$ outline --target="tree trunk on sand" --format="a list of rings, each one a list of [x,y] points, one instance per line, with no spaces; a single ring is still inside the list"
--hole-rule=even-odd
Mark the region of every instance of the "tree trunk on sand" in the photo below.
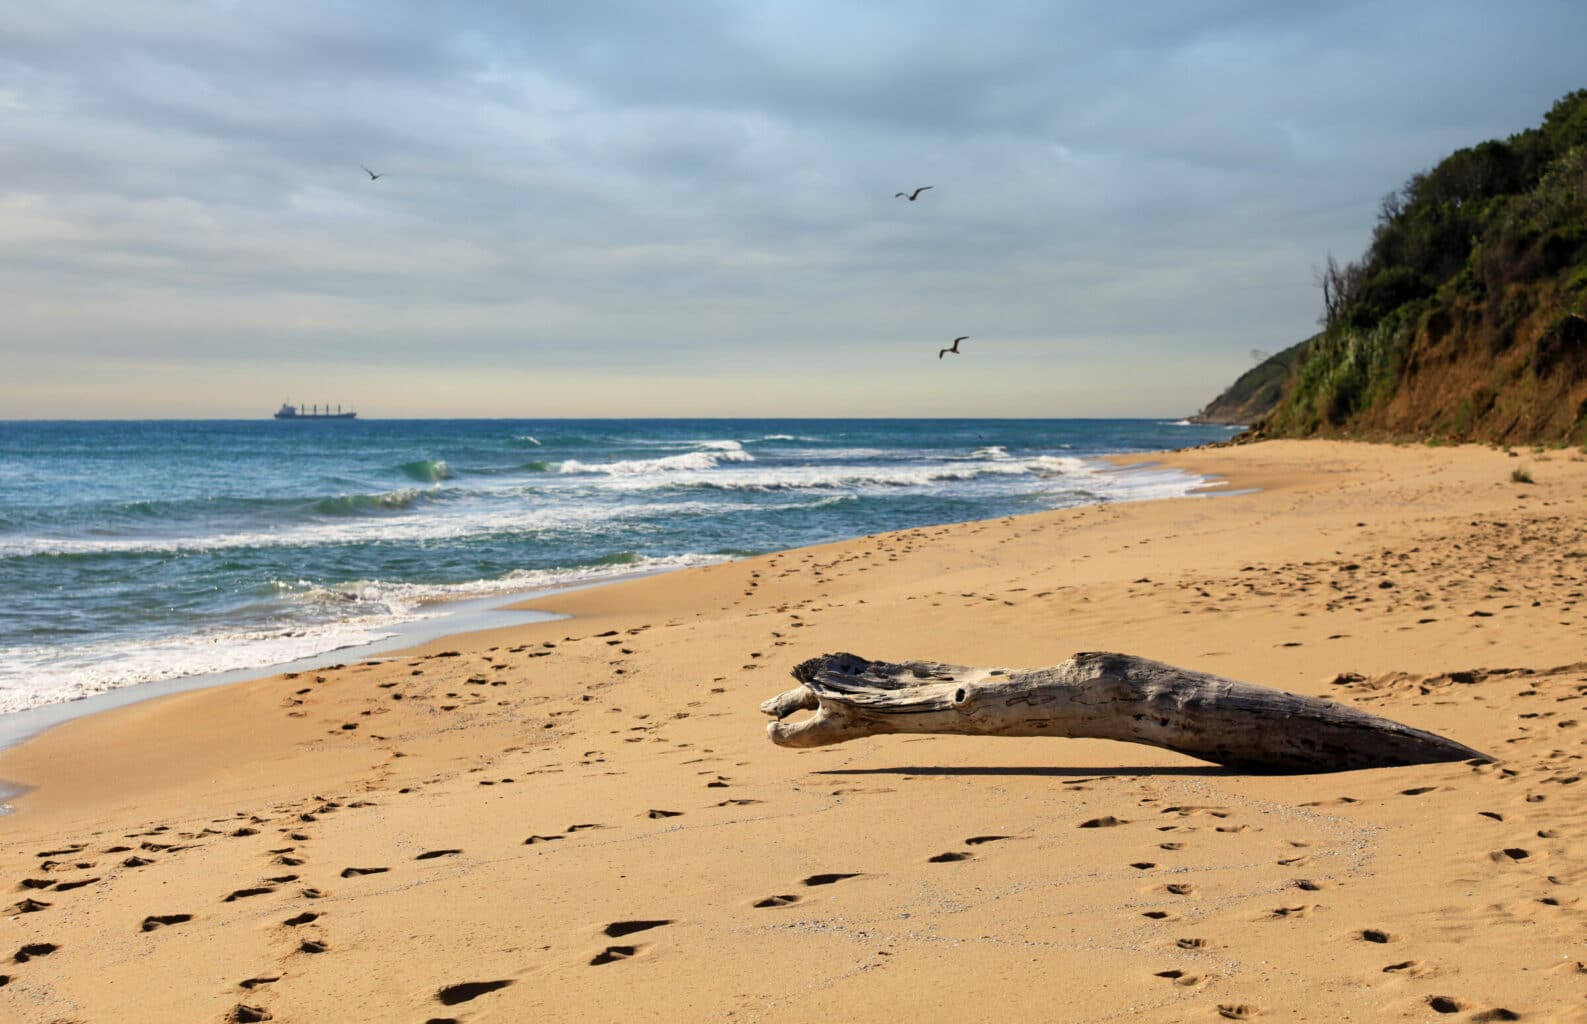
[[[929,662],[878,663],[845,652],[801,662],[792,672],[801,685],[761,704],[761,710],[779,720],[768,724],[769,738],[783,747],[816,747],[873,735],[903,733],[1104,738],[1158,746],[1229,767],[1270,772],[1319,772],[1491,758],[1460,743],[1326,700],[1287,693],[1118,653],[1081,653],[1055,667],[1027,670],[973,668]],[[798,710],[816,710],[816,715],[798,722],[782,721]]]

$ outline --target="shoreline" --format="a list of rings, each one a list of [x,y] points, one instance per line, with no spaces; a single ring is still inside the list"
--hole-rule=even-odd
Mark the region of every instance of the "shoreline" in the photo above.
[[[70,722],[0,754],[0,775],[35,782],[0,836],[0,870],[30,881],[5,942],[53,945],[49,956],[7,967],[0,1005],[24,1018],[109,1015],[132,1000],[160,1019],[220,1019],[252,1006],[280,1020],[353,1019],[849,1019],[1031,1019],[1029,995],[1008,977],[1063,972],[1065,1020],[1425,1019],[1430,1011],[1567,1020],[1587,997],[1572,879],[1587,876],[1587,793],[1576,782],[1583,687],[1579,553],[1587,549],[1587,461],[1569,452],[1530,457],[1536,486],[1512,484],[1505,453],[1474,448],[1425,450],[1318,442],[1267,443],[1151,457],[1249,490],[1222,500],[1114,503],[878,534],[523,601],[570,618],[450,636],[379,663],[194,691]],[[769,744],[758,703],[787,688],[786,669],[809,656],[836,651],[983,666],[1052,665],[1079,650],[1112,650],[1355,705],[1504,758],[1495,766],[1455,764],[1306,776],[1246,776],[1153,748],[1093,740],[885,736],[796,752]],[[765,973],[765,963],[805,964],[787,975]]]
[[[247,682],[288,672],[305,672],[325,668],[342,658],[364,661],[377,656],[386,659],[400,657],[402,651],[448,636],[536,621],[550,621],[557,617],[546,612],[532,613],[538,617],[519,619],[525,612],[515,612],[514,606],[543,592],[536,590],[453,601],[459,607],[435,617],[410,620],[396,625],[393,634],[367,642],[338,647],[284,662],[222,671],[172,677],[115,687],[71,700],[43,704],[0,715],[0,751],[4,751],[65,722],[180,693]],[[492,618],[498,614],[508,621],[458,628],[455,619],[461,616],[465,622]],[[4,798],[5,779],[0,779],[0,801]],[[556,588],[549,593],[577,587]]]
[[[699,565],[647,569],[522,590],[435,601],[431,605],[451,609],[438,616],[417,618],[392,624],[390,635],[362,643],[353,643],[281,662],[159,679],[113,687],[70,700],[41,704],[0,715],[0,752],[9,749],[66,722],[189,691],[245,683],[290,672],[305,672],[324,668],[344,659],[362,661],[376,655],[393,659],[424,645],[488,630],[566,617],[556,612],[530,606],[533,602],[565,592],[608,585],[648,576],[695,569],[721,562],[706,562]],[[1165,465],[1158,457],[1166,452],[1098,456],[1086,460],[1112,471],[1147,470]],[[1185,497],[1232,493],[1219,490],[1228,483],[1192,473],[1203,481],[1187,490]],[[483,621],[497,614],[509,617],[526,614],[540,617],[517,623]],[[7,814],[7,780],[0,775],[0,816]],[[1122,499],[1126,502],[1172,500],[1157,497]],[[799,550],[790,548],[763,553],[757,557]],[[32,790],[24,786],[10,793],[12,797]],[[842,543],[857,538],[845,537],[825,543]],[[1058,509],[1048,509],[1025,514],[1037,515]],[[723,557],[723,561],[738,561],[737,557]]]

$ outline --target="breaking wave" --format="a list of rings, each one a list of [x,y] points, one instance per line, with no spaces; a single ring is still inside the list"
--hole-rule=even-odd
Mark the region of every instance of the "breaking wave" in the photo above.
[[[452,474],[445,460],[438,459],[418,460],[402,464],[399,468],[403,474],[417,481],[427,483],[433,483],[452,478]]]

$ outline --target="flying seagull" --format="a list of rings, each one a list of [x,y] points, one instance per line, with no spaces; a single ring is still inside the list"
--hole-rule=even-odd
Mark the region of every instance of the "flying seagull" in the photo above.
[[[377,174],[364,165],[360,164],[360,166],[368,175],[371,181],[375,181],[384,176],[383,174]]]
[[[899,192],[895,193],[895,198],[902,197],[912,202],[916,200],[921,192],[931,189],[933,186],[923,186],[915,189],[911,192]]]
[[[946,353],[960,354],[958,346],[961,341],[968,340],[968,336],[961,336],[953,339],[952,346],[939,350],[939,361]]]

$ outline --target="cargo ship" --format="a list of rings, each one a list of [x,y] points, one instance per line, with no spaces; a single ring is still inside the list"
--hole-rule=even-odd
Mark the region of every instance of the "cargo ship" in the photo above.
[[[328,405],[322,410],[317,404],[307,407],[295,406],[289,403],[283,403],[280,409],[274,413],[274,418],[279,420],[298,419],[317,419],[349,420],[355,419],[358,414],[354,411],[343,412],[339,404],[333,413]]]

